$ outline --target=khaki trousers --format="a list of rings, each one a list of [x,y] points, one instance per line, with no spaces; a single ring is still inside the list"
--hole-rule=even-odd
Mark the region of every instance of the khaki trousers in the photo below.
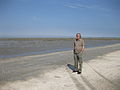
[[[82,57],[82,53],[74,53],[74,65],[77,70],[77,71],[82,72],[82,62],[83,64]]]

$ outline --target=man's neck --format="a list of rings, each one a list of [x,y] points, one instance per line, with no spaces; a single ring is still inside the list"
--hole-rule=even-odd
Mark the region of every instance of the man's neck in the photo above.
[[[76,39],[76,41],[80,40],[81,38],[80,39]]]

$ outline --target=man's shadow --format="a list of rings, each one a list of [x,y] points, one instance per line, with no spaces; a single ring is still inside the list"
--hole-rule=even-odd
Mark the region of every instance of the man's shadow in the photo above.
[[[68,68],[72,70],[73,71],[77,71],[77,70],[73,65],[69,64],[67,64]]]

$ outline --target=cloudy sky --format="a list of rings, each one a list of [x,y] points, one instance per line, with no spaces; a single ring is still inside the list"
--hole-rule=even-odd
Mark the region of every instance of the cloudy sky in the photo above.
[[[50,37],[67,37],[73,37],[74,35],[75,34],[79,32],[80,33],[85,37],[120,37],[120,0],[0,0],[0,37],[27,37],[37,37],[41,36]]]

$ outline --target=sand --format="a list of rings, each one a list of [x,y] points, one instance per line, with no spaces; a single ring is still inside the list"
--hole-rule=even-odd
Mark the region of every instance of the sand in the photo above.
[[[0,65],[2,73],[0,75],[0,90],[119,90],[120,88],[120,44],[115,44],[117,45],[112,45],[103,47],[93,48],[87,49],[84,54],[83,72],[80,75],[76,73],[74,73],[68,68],[66,64],[70,63],[73,64],[72,59],[73,61],[72,55],[72,51],[59,52],[47,54],[31,56],[20,57],[12,58],[8,60],[0,60]],[[88,54],[91,55],[91,54],[94,56],[88,56]]]

